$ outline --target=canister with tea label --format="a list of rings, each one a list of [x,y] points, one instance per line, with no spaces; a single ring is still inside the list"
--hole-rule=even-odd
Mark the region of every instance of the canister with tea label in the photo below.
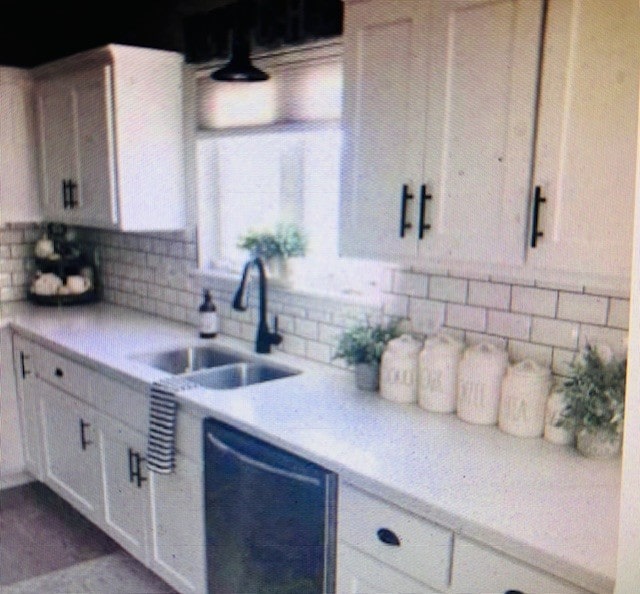
[[[382,355],[380,374],[380,392],[382,397],[388,400],[401,403],[411,403],[417,401],[418,356],[422,347],[422,343],[406,333],[399,337],[389,341]]]
[[[499,413],[499,428],[509,434],[521,437],[542,437],[544,429],[545,408],[551,385],[551,373],[549,368],[539,364],[533,360],[528,359],[510,366],[507,371],[502,383],[502,389]]]
[[[488,425],[496,424],[498,420],[499,405],[502,380],[508,366],[508,356],[505,350],[491,343],[484,342],[467,348],[464,352],[458,368],[457,395],[457,414],[460,419],[470,423]]]
[[[465,344],[447,334],[440,334],[434,337],[425,340],[423,348],[419,356],[418,395],[418,405],[429,411],[434,412],[450,413],[456,410],[456,396],[458,367]]]

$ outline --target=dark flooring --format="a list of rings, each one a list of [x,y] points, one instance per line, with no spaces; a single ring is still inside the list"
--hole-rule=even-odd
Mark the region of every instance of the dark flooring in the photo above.
[[[174,593],[172,589],[122,550],[118,544],[91,523],[43,484],[35,482],[0,491],[0,592],[28,592],[32,589],[39,592],[84,592],[103,591],[91,586],[105,579],[97,574],[101,572],[117,573],[122,582],[114,592],[128,592],[127,579],[131,584],[131,591]],[[57,585],[49,590],[47,583]]]

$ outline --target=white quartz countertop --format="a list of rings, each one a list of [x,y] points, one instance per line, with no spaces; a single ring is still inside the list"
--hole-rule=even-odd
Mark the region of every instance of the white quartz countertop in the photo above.
[[[593,460],[582,457],[574,449],[550,444],[541,439],[521,439],[502,433],[497,427],[466,424],[451,414],[428,413],[415,405],[403,405],[384,401],[379,395],[356,390],[352,373],[276,352],[265,357],[302,370],[300,375],[228,391],[190,390],[181,405],[194,415],[213,416],[308,458],[340,474],[341,478],[470,538],[476,539],[515,557],[596,592],[613,592],[616,567],[620,470],[620,460]],[[66,308],[51,308],[20,304],[10,310],[4,305],[2,323],[70,357],[142,389],[150,382],[168,375],[132,359],[131,355],[210,341],[199,339],[195,328],[119,307],[103,304]],[[253,345],[220,335],[213,342],[250,351]]]

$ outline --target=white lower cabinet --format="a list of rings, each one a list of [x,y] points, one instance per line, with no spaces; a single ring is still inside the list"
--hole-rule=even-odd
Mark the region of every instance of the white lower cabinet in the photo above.
[[[198,594],[206,591],[205,580],[205,528],[204,521],[202,471],[200,464],[178,454],[176,458],[176,470],[171,474],[165,475],[149,472],[151,497],[151,568],[159,575],[180,592]]]
[[[112,420],[102,417],[99,432],[104,500],[104,530],[122,546],[143,563],[147,562],[147,542],[149,507],[148,475],[144,463],[144,453],[146,449],[146,440],[142,434]]]
[[[424,584],[412,579],[390,567],[383,564],[375,558],[363,553],[339,540],[338,545],[338,567],[336,587],[337,594],[429,594],[437,592]]]
[[[482,545],[460,537],[456,537],[451,578],[451,591],[459,594],[480,593],[501,593],[511,591],[529,594],[587,594],[587,591]]]
[[[93,522],[100,524],[102,513],[102,496],[101,469],[96,422],[97,418],[96,412],[76,399],[37,379],[40,396],[40,417],[42,425],[42,441],[44,457],[44,481],[53,489]]]

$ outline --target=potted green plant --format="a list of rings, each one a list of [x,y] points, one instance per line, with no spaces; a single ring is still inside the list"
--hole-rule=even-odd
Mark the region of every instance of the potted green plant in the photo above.
[[[378,323],[372,324],[368,320],[364,323],[354,325],[344,331],[340,337],[333,359],[344,359],[347,365],[355,368],[356,384],[358,388],[370,391],[376,391],[379,386],[379,369],[383,352],[388,342],[392,339],[400,336],[401,332],[399,325],[400,321],[394,319],[385,324]]]
[[[560,416],[559,425],[573,429],[576,436],[576,447],[583,455],[591,457],[606,457],[615,456],[620,452],[623,426],[626,372],[626,360],[617,360],[603,349],[587,345],[582,354],[570,365],[570,373],[563,386],[565,407]]]
[[[286,259],[305,256],[307,247],[307,237],[295,224],[282,222],[276,225],[275,230],[267,229],[249,229],[238,241],[238,247],[249,251],[252,258],[259,257],[263,260],[271,277],[285,281],[287,276]]]

